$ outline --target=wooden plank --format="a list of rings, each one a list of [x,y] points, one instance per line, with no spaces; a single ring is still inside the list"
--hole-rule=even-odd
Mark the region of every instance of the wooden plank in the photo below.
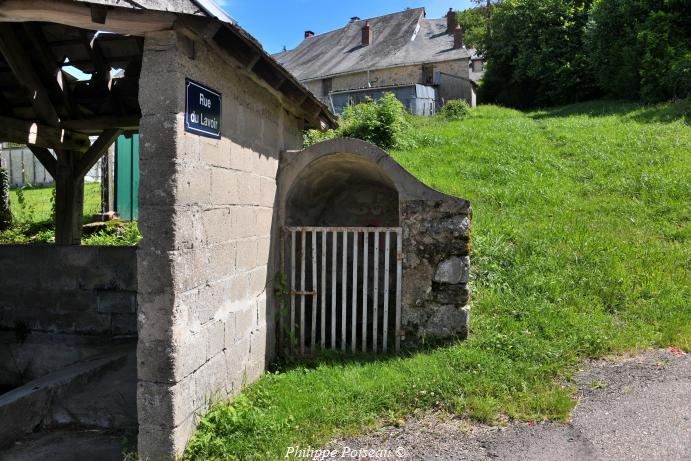
[[[353,232],[353,262],[352,275],[353,279],[352,284],[352,303],[351,326],[351,351],[356,353],[357,325],[357,301],[358,297],[357,288],[358,266],[358,247],[359,233]]]
[[[312,265],[312,288],[313,292],[317,292],[317,246],[316,231],[312,231],[311,235],[312,237],[311,247]],[[311,352],[314,353],[316,346],[316,328],[317,318],[318,300],[318,296],[316,295],[312,297],[311,309],[312,307],[311,324]]]
[[[336,322],[337,320],[336,311],[337,274],[337,249],[338,233],[334,231],[332,233],[332,275],[331,298],[331,349],[336,350]]]
[[[306,232],[302,230],[301,235],[300,260],[301,258],[300,271],[300,285],[302,292],[306,291],[305,282],[306,275],[305,264],[305,256]],[[300,330],[299,334],[300,338],[300,354],[304,356],[305,336],[305,295],[301,293],[300,304]]]
[[[284,298],[283,294],[277,294],[282,297],[276,300],[279,308],[278,312],[279,328],[278,334],[279,354],[283,353],[285,348],[284,327],[285,320],[284,319],[283,304]],[[286,243],[285,238],[285,229],[282,225],[279,230],[279,271],[284,274],[285,274],[287,270],[285,258],[285,247]]]
[[[387,351],[388,335],[388,316],[389,294],[389,281],[390,269],[389,265],[390,255],[390,234],[387,230],[385,234],[385,251],[384,256],[385,260],[384,267],[384,298],[382,328],[382,348],[385,353]]]
[[[0,9],[0,22],[45,22],[62,24],[84,29],[142,36],[147,32],[171,30],[177,17],[174,13],[152,11],[137,11],[127,8],[111,8],[103,25],[92,20],[90,4],[80,4],[67,0],[5,0]]]
[[[374,272],[373,277],[373,336],[372,342],[373,346],[373,352],[377,353],[378,337],[378,317],[379,295],[379,253],[380,233],[376,230],[374,233],[374,241],[373,268]]]
[[[395,304],[396,308],[395,317],[395,349],[396,353],[400,352],[400,345],[402,333],[401,328],[401,294],[402,272],[402,261],[403,257],[402,248],[402,233],[397,231],[396,261],[396,297]]]
[[[326,243],[327,237],[327,232],[323,230],[321,236],[322,236],[321,281],[321,331],[320,329],[321,337],[320,335],[321,343],[321,350],[325,349],[325,325],[326,321],[325,317],[326,311],[325,305],[326,301],[326,259],[327,247]]]
[[[362,299],[362,352],[365,353],[367,349],[367,309],[368,305],[367,301],[368,287],[368,251],[369,245],[368,240],[369,232],[364,232],[363,251],[363,276]]]
[[[68,131],[43,124],[25,120],[21,120],[3,116],[0,116],[0,137],[3,141],[29,145],[53,149],[60,149],[82,151],[86,150],[89,146],[89,142],[87,138],[70,136]]]
[[[75,166],[75,175],[78,177],[83,177],[107,151],[108,149],[115,141],[122,132],[118,127],[114,129],[109,129],[104,131],[77,162]]]

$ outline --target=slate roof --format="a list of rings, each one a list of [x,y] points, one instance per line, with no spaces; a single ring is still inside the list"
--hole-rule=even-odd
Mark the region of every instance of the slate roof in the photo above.
[[[415,8],[387,15],[351,22],[343,28],[305,39],[295,49],[272,55],[276,60],[293,74],[299,81],[304,81],[368,70],[415,64],[430,63],[470,57],[466,49],[453,49],[453,35],[446,33],[446,18],[436,19],[426,19],[424,8]],[[372,31],[372,43],[367,46],[361,46],[361,29],[368,20]]]

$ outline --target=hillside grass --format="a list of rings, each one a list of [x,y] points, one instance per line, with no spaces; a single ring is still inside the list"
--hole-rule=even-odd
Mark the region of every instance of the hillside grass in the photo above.
[[[464,121],[448,122],[436,119],[416,119],[410,134],[423,147],[391,153],[398,161],[428,185],[471,200],[473,207],[472,304],[470,337],[465,341],[400,357],[341,361],[324,358],[318,364],[294,366],[266,375],[229,403],[216,403],[200,423],[185,455],[190,459],[276,459],[284,456],[287,446],[320,446],[336,434],[362,431],[383,421],[395,421],[419,410],[442,410],[491,424],[507,419],[567,421],[575,396],[569,379],[584,358],[668,346],[689,350],[691,346],[690,268],[691,140],[688,103],[648,107],[612,102],[593,102],[528,113],[490,106],[477,107]]]

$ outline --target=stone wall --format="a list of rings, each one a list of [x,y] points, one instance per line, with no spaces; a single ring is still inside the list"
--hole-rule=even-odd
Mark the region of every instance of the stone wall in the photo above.
[[[15,385],[20,378],[24,381],[39,377],[89,356],[106,350],[114,339],[136,336],[137,280],[136,247],[55,246],[51,245],[0,245],[0,385]]]
[[[367,72],[356,72],[351,74],[341,75],[332,78],[332,91],[338,91],[368,87],[368,82],[374,87],[415,83],[427,84],[423,81],[422,64],[401,66],[369,71],[369,79]],[[451,99],[464,99],[471,103],[471,84],[469,80],[469,61],[467,58],[450,61],[431,63],[434,72],[438,71],[442,72],[441,83],[438,88],[439,92],[439,97],[445,101]],[[322,79],[304,82],[305,86],[316,96],[322,99],[326,104],[330,104],[328,96],[323,96]]]
[[[436,337],[457,336],[461,338],[467,337],[468,329],[470,292],[468,287],[470,258],[470,208],[467,200],[408,200],[401,204],[401,220],[403,231],[403,246],[404,252],[402,294],[402,328],[409,343],[429,336]]]
[[[138,369],[139,454],[142,459],[170,459],[182,451],[208,401],[233,395],[262,374],[274,351],[274,312],[269,298],[277,254],[272,243],[278,232],[274,218],[278,153],[283,149],[301,146],[301,122],[287,112],[273,95],[250,78],[244,67],[232,65],[202,43],[195,42],[192,59],[188,40],[172,31],[146,35],[140,86],[141,121],[140,126],[140,228],[143,235],[139,253],[139,324]],[[222,94],[223,105],[220,141],[184,132],[185,77],[195,80]]]

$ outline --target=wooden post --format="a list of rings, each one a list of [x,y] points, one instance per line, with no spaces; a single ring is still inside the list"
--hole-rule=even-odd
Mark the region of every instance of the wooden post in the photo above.
[[[75,176],[75,165],[81,153],[73,151],[64,151],[57,155],[57,169],[55,179],[56,190],[55,205],[55,230],[56,234],[55,241],[56,245],[79,245],[81,240],[84,192],[84,176]]]

